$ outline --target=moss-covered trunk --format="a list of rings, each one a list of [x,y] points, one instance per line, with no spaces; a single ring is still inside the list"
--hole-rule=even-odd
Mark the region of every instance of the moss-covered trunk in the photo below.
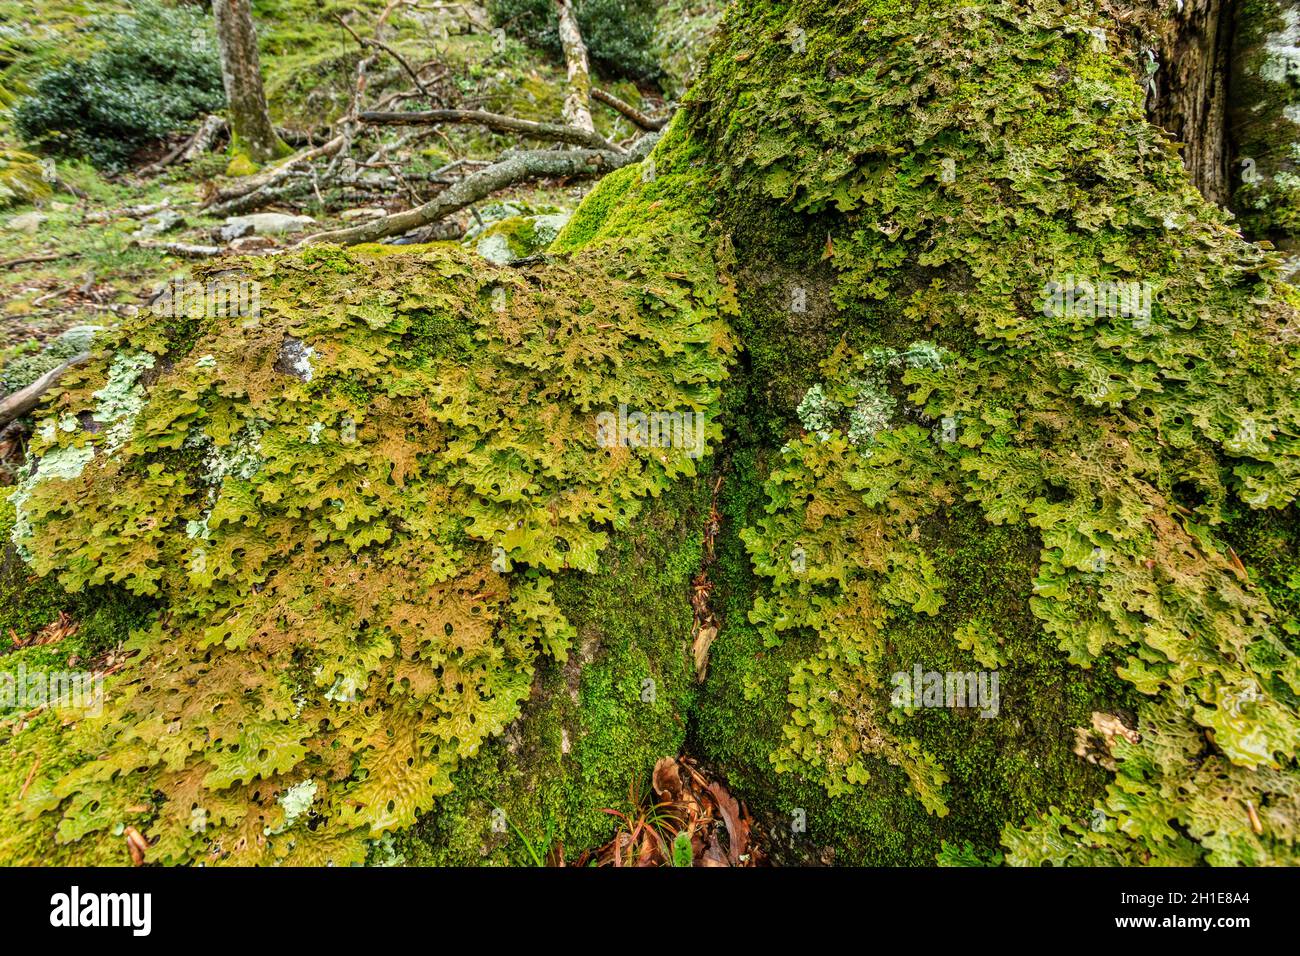
[[[1236,5],[1235,41],[1230,79],[1232,94],[1228,118],[1233,180],[1232,204],[1248,237],[1271,241],[1294,257],[1300,235],[1300,4],[1267,0],[1244,0]]]
[[[101,718],[39,719],[11,734],[0,787],[15,808],[0,839],[7,860],[49,845],[58,861],[109,853],[117,826],[137,826],[161,862],[523,861],[562,842],[570,859],[610,834],[602,806],[648,775],[655,756],[686,742],[751,803],[779,860],[881,862],[1294,862],[1299,694],[1295,575],[1268,556],[1293,545],[1300,466],[1296,294],[1278,280],[1278,260],[1240,238],[1194,188],[1172,142],[1147,120],[1124,34],[1098,10],[1068,10],[1050,1],[745,3],[730,11],[688,102],[647,162],[606,176],[539,262],[499,269],[447,248],[321,248],[209,277],[260,283],[258,315],[143,317],[119,329],[113,349],[52,406],[34,449],[41,467],[18,488],[14,537],[35,570],[74,590],[116,583],[167,609],[134,636]],[[689,579],[706,566],[721,624],[704,686],[691,687]],[[708,561],[702,536],[715,487],[723,520]]]

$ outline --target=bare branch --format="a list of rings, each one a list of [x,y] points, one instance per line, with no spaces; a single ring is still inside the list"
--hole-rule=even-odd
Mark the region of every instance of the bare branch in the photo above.
[[[297,245],[328,243],[347,245],[381,240],[439,220],[515,183],[542,178],[601,175],[644,158],[658,137],[652,134],[641,139],[626,153],[579,149],[518,151],[466,177],[421,206],[349,228],[323,232],[303,238]]]
[[[576,20],[570,0],[555,0],[559,21],[559,34],[567,66],[568,89],[563,106],[563,118],[567,125],[590,132],[595,132],[590,109],[590,74],[587,49]]]
[[[667,123],[670,117],[654,118],[603,89],[593,87],[591,91],[592,98],[609,106],[626,117],[643,130],[650,132],[661,130]]]
[[[345,136],[341,134],[321,145],[298,153],[279,164],[258,174],[240,178],[230,185],[217,191],[206,202],[203,208],[211,207],[212,215],[225,215],[235,207],[235,201],[280,182],[305,164],[315,159],[337,153],[345,143]]]
[[[177,160],[189,161],[208,150],[215,135],[226,127],[226,120],[215,114],[208,114],[192,136],[178,145],[162,158],[140,170],[137,175],[146,177],[157,174]]]
[[[360,113],[359,120],[374,125],[417,125],[447,123],[462,123],[477,124],[498,132],[510,132],[536,139],[559,142],[604,151],[621,152],[619,148],[591,130],[585,130],[574,126],[526,120],[480,110],[442,109],[418,112],[386,112],[372,111]]]

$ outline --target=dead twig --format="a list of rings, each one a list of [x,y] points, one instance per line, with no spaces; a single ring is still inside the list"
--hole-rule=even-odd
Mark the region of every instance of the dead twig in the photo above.
[[[661,130],[667,123],[671,117],[654,118],[610,93],[600,88],[592,88],[591,93],[592,98],[609,106],[630,120],[642,130],[651,132]]]
[[[35,760],[25,779],[19,795],[20,802],[24,798],[34,778],[41,762],[41,758],[39,754]]]
[[[52,261],[68,257],[72,254],[65,253],[45,253],[31,255],[21,256],[8,260],[0,261],[0,268],[10,268],[22,265]]]

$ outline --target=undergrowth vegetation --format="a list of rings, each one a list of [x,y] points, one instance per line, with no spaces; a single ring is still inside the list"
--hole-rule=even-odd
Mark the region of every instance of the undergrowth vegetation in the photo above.
[[[201,8],[169,7],[151,1],[134,4],[130,12],[102,18],[89,26],[86,47],[65,54],[61,62],[32,78],[30,91],[14,108],[14,127],[23,137],[57,153],[87,157],[104,168],[120,168],[137,148],[157,141],[197,115],[219,108],[225,102],[211,27]]]

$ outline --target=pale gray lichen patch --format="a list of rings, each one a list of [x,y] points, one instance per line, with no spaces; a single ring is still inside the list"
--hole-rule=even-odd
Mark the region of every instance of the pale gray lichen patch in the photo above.
[[[50,449],[35,462],[13,492],[12,500],[16,510],[15,522],[11,530],[11,539],[20,557],[26,562],[30,563],[32,556],[27,544],[34,533],[24,507],[37,483],[50,479],[72,480],[78,478],[93,458],[95,451],[94,444],[87,443],[79,446],[57,446]]]
[[[211,487],[217,487],[228,477],[244,480],[252,478],[262,467],[261,439],[267,427],[262,421],[254,421],[237,435],[231,442],[225,445],[212,444],[206,457],[204,479]]]
[[[91,419],[108,426],[105,432],[106,453],[112,454],[129,440],[135,421],[145,404],[145,391],[139,380],[143,373],[154,366],[156,357],[146,352],[121,352],[113,358],[105,386],[93,394],[97,404]]]
[[[796,410],[803,428],[823,441],[829,440],[847,416],[845,432],[849,442],[868,453],[876,435],[889,427],[899,403],[890,390],[889,375],[891,371],[906,368],[942,369],[947,359],[943,351],[931,343],[922,341],[914,343],[902,352],[886,348],[876,348],[864,354],[861,361],[863,373],[850,379],[840,401],[828,396],[826,387],[819,383],[809,388]]]

